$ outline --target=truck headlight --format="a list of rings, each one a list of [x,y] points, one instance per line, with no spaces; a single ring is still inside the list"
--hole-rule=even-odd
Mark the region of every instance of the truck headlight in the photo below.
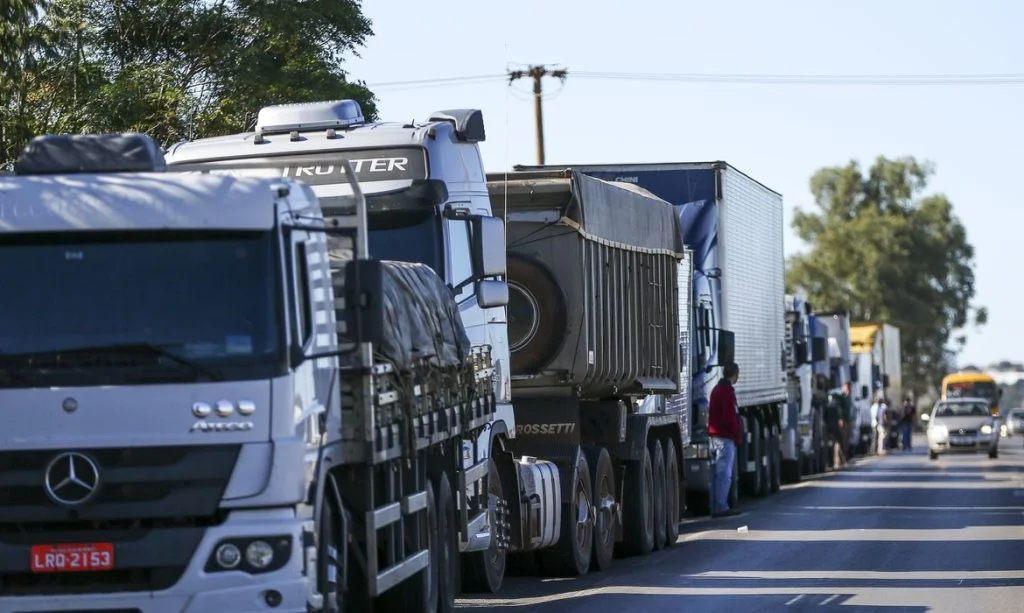
[[[224,539],[216,544],[205,565],[205,572],[210,573],[232,571],[259,574],[275,571],[283,567],[291,557],[293,538],[289,535],[266,535],[262,536],[234,537]]]
[[[262,570],[270,566],[274,559],[274,551],[270,544],[261,540],[257,540],[250,543],[246,549],[246,561],[249,565],[258,570]]]
[[[234,569],[241,561],[241,553],[237,546],[232,543],[226,543],[217,547],[215,555],[216,561],[223,569]]]

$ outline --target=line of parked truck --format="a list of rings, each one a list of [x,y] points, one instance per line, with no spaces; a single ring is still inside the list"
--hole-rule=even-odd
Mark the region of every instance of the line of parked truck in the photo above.
[[[869,451],[872,400],[877,393],[900,398],[899,330],[882,322],[853,325],[845,312],[825,313],[784,288],[783,197],[724,162],[523,167],[487,174],[479,145],[485,138],[483,114],[474,108],[436,112],[423,122],[368,123],[353,100],[264,107],[253,132],[179,143],[164,152],[144,135],[48,136],[32,140],[9,177],[0,177],[0,280],[20,299],[4,302],[0,327],[0,404],[17,408],[0,437],[0,606],[28,613],[61,610],[142,612],[452,610],[458,591],[497,592],[509,567],[523,563],[555,577],[607,569],[617,555],[643,555],[675,544],[683,512],[707,513],[712,461],[707,430],[708,399],[725,363],[736,362],[742,372],[736,391],[745,436],[738,452],[730,495],[764,496],[829,466],[832,451],[824,412],[830,397],[850,383],[855,422],[849,443]]]

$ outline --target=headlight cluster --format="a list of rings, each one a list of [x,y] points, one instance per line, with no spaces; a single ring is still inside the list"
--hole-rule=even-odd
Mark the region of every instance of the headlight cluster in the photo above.
[[[948,435],[948,430],[945,425],[933,422],[929,428],[929,431],[934,433],[937,437],[944,437]]]
[[[206,565],[205,571],[209,573],[237,570],[251,574],[259,574],[275,571],[284,566],[291,556],[292,538],[287,535],[250,537],[224,539],[215,546]]]
[[[981,426],[980,430],[981,434],[986,435],[990,435],[993,431],[993,427],[989,424],[986,424]]]

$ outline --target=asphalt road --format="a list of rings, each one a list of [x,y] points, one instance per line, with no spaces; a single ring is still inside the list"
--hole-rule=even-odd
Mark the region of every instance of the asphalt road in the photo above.
[[[742,516],[717,520],[704,518],[684,521],[679,542],[671,549],[640,558],[617,560],[611,571],[574,579],[508,578],[499,596],[459,600],[458,608],[466,613],[496,608],[533,613],[680,613],[797,613],[928,612],[971,613],[1024,613],[1024,442],[1019,436],[1002,440],[999,460],[989,460],[987,455],[954,457],[928,461],[919,436],[913,453],[863,459],[848,469],[803,481],[766,500],[741,500]]]

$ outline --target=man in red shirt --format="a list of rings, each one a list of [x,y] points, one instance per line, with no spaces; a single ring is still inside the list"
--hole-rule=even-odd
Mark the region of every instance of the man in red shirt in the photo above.
[[[723,375],[711,393],[709,401],[708,430],[711,443],[712,461],[711,511],[712,517],[720,517],[736,515],[738,511],[730,508],[728,504],[737,449],[741,446],[742,436],[742,429],[739,418],[738,406],[734,388],[739,376],[738,364],[730,363],[723,366]]]

